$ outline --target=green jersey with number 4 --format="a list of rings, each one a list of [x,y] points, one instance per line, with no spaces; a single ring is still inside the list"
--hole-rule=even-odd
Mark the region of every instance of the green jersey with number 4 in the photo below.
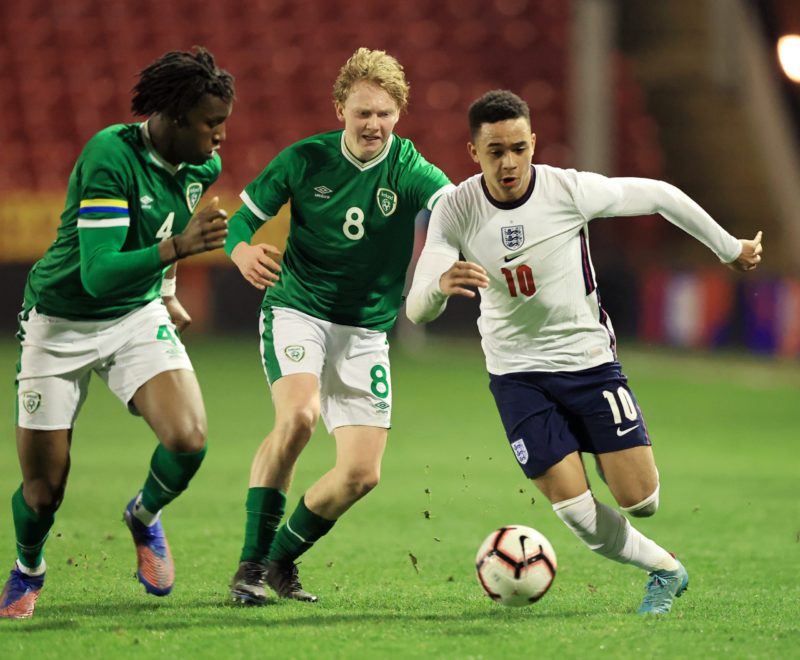
[[[265,295],[264,306],[291,308],[334,323],[380,330],[388,330],[396,320],[414,241],[414,220],[420,209],[431,209],[441,194],[451,186],[445,174],[422,157],[409,140],[392,135],[380,154],[368,162],[357,160],[345,146],[344,131],[338,130],[304,139],[281,152],[241,194],[244,204],[228,223],[230,232],[225,248],[228,255],[240,241],[249,242],[254,232],[290,199],[291,223],[279,280]]]
[[[152,146],[146,123],[112,125],[96,134],[86,145],[76,163],[69,179],[66,201],[56,239],[29,273],[24,296],[24,309],[35,307],[40,313],[75,320],[88,320],[117,318],[158,298],[164,268],[158,255],[157,243],[183,231],[203,193],[219,176],[221,166],[218,154],[202,165],[172,165],[162,159]],[[130,270],[120,275],[118,266],[130,262]],[[102,282],[102,286],[93,287],[90,282]]]

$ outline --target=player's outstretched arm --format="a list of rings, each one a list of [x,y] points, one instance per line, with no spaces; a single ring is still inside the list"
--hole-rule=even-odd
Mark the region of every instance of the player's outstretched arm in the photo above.
[[[277,261],[280,257],[280,252],[277,247],[267,244],[250,245],[243,241],[234,247],[230,255],[232,260],[239,269],[243,277],[255,287],[261,290],[273,286],[277,281],[281,268]]]
[[[227,220],[227,212],[219,207],[219,200],[217,196],[210,200],[209,204],[193,215],[183,232],[172,237],[172,241],[163,241],[159,247],[159,253],[165,263],[169,263],[188,256],[209,251],[223,247],[228,233]]]
[[[474,298],[476,294],[470,287],[486,288],[489,283],[488,275],[483,267],[477,264],[466,261],[457,261],[439,277],[439,289],[447,296],[456,295],[460,295],[465,297]]]
[[[762,231],[758,231],[754,239],[750,240],[744,239],[739,239],[742,247],[739,257],[732,262],[728,264],[732,269],[740,271],[750,271],[756,269],[760,263],[762,259],[763,248],[762,243]]]

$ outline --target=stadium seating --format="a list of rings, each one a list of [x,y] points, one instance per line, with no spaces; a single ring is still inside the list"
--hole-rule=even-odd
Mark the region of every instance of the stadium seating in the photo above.
[[[468,138],[464,113],[469,102],[490,87],[514,88],[530,99],[542,137],[542,155],[561,165],[569,165],[566,122],[568,4],[554,0],[456,0],[378,4],[305,0],[230,0],[222,4],[184,0],[121,2],[90,0],[54,3],[43,0],[6,0],[0,9],[4,36],[0,43],[2,117],[11,141],[1,165],[0,190],[62,188],[76,155],[91,134],[106,124],[130,120],[129,93],[138,70],[165,51],[202,44],[214,52],[220,64],[236,75],[239,102],[229,123],[222,185],[236,189],[253,177],[278,150],[306,134],[338,127],[331,108],[331,84],[345,58],[358,46],[382,48],[397,56],[406,68],[412,87],[411,105],[397,132],[415,140],[429,159],[444,168],[453,179],[460,179],[475,171],[462,147]]]

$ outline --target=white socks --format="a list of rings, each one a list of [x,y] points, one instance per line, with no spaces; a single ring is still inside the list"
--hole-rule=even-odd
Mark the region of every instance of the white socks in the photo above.
[[[161,512],[152,513],[145,508],[142,503],[142,494],[140,491],[135,501],[133,508],[133,513],[134,517],[147,526],[151,526],[158,521]]]
[[[39,576],[45,573],[46,569],[46,564],[43,558],[41,564],[37,568],[33,569],[29,568],[25,566],[18,560],[16,562],[18,569],[24,574],[32,577]]]
[[[631,526],[627,519],[616,511],[596,500],[589,489],[586,492],[574,498],[553,504],[553,509],[558,517],[593,551],[615,561],[632,564],[649,572],[657,570],[676,570],[677,561],[665,550]]]

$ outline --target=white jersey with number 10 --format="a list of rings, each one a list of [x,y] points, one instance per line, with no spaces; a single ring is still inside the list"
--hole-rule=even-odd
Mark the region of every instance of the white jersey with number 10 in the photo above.
[[[607,178],[598,174],[534,165],[529,189],[518,201],[499,203],[489,195],[481,174],[471,177],[445,196],[433,211],[426,241],[407,302],[409,317],[415,322],[430,321],[442,312],[447,301],[439,288],[439,278],[462,253],[465,259],[485,267],[491,284],[481,291],[479,327],[488,371],[496,375],[527,371],[576,371],[615,360],[615,341],[611,322],[601,306],[589,250],[588,224],[594,217],[637,216],[658,213],[708,246],[724,263],[738,258],[741,244],[680,190],[664,182],[637,178]]]

